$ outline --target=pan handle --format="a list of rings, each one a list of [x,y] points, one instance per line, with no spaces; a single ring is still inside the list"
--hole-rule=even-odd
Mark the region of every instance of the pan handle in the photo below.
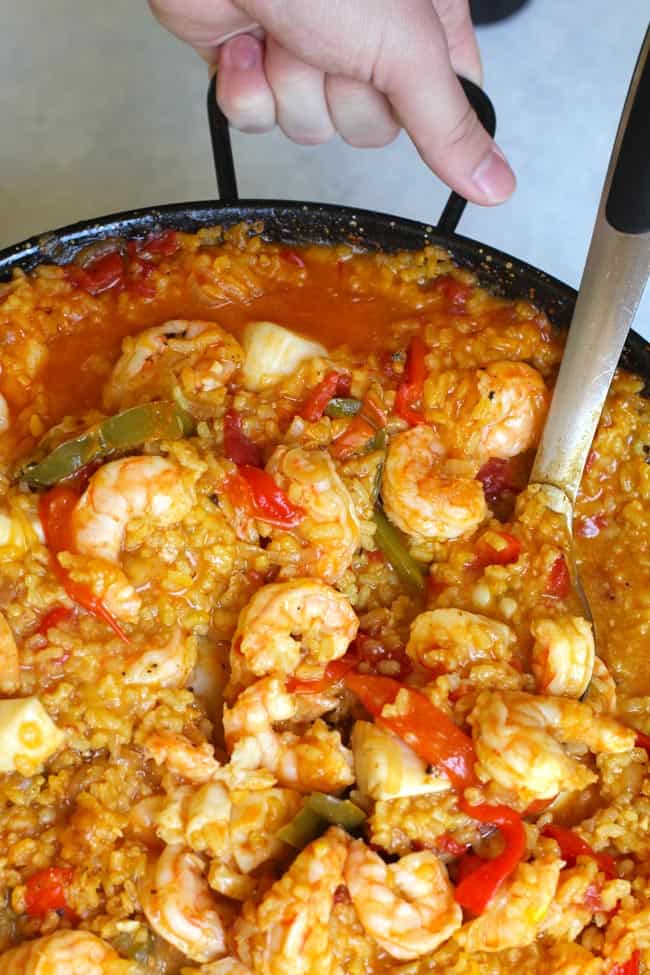
[[[208,120],[220,203],[228,205],[237,203],[239,199],[234,161],[228,121],[218,104],[216,98],[216,73],[209,83],[207,98]],[[496,118],[494,108],[488,96],[479,86],[464,78],[459,78],[466,95],[484,128],[494,137],[496,126]],[[442,212],[437,228],[442,234],[449,234],[454,232],[464,211],[467,201],[456,192],[452,192]]]

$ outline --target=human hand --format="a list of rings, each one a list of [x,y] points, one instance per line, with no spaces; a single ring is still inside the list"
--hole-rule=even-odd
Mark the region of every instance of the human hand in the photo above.
[[[466,0],[219,0],[148,0],[155,15],[173,33],[191,44],[210,64],[218,66],[217,99],[233,126],[248,132],[267,132],[277,123],[292,141],[309,145],[325,142],[337,133],[354,147],[383,146],[393,140],[403,125],[427,165],[450,186],[471,201],[488,205],[504,201],[514,189],[515,178],[500,149],[483,129],[464,94],[455,73],[480,83],[481,63]]]

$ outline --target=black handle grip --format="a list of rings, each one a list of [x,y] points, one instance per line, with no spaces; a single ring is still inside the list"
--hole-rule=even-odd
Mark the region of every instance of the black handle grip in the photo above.
[[[620,146],[618,157],[615,162],[605,209],[607,221],[616,230],[630,234],[640,234],[650,231],[650,27],[647,32],[631,82],[627,101],[624,109],[617,141]]]
[[[234,162],[228,120],[219,107],[216,98],[216,73],[212,78],[208,87],[207,102],[208,117],[219,199],[223,204],[233,204],[239,200]],[[493,138],[496,130],[496,117],[494,108],[488,96],[479,86],[464,78],[459,78],[468,99],[484,128]],[[445,234],[451,233],[456,229],[468,201],[456,193],[452,191],[436,228]]]

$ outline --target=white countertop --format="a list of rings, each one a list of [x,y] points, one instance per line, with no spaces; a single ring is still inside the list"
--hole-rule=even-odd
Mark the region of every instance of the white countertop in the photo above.
[[[204,107],[206,76],[204,63],[154,23],[143,0],[115,0],[82,4],[75,0],[0,0],[0,247],[43,230],[104,213],[172,201],[207,199],[216,194]],[[519,188],[511,202],[495,209],[468,208],[460,232],[514,254],[574,285],[578,283],[612,142],[631,72],[648,22],[648,0],[532,0],[522,12],[502,24],[479,29],[486,87],[498,111],[497,138],[518,172]],[[235,135],[235,153],[242,196],[306,198],[382,210],[435,223],[447,190],[429,173],[404,135],[382,151],[355,151],[337,141],[313,150],[292,146],[278,132],[262,137]],[[650,338],[650,297],[647,293],[637,319],[637,329]]]

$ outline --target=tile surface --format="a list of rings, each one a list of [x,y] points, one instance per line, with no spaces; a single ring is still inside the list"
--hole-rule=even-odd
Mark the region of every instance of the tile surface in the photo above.
[[[213,197],[215,188],[204,110],[205,67],[190,51],[155,25],[143,0],[80,3],[76,0],[0,0],[0,247],[44,229],[102,213],[165,202]],[[480,29],[486,87],[498,109],[498,139],[518,172],[518,191],[509,203],[496,209],[467,208],[461,232],[517,255],[575,285],[580,276],[611,145],[629,79],[648,19],[648,0],[532,0],[522,12],[502,24]],[[242,195],[321,200],[384,210],[434,223],[447,195],[444,187],[427,170],[404,135],[382,151],[355,151],[337,141],[314,150],[292,146],[277,132],[263,137],[235,136],[235,151]],[[650,296],[646,295],[636,324],[650,339]]]

